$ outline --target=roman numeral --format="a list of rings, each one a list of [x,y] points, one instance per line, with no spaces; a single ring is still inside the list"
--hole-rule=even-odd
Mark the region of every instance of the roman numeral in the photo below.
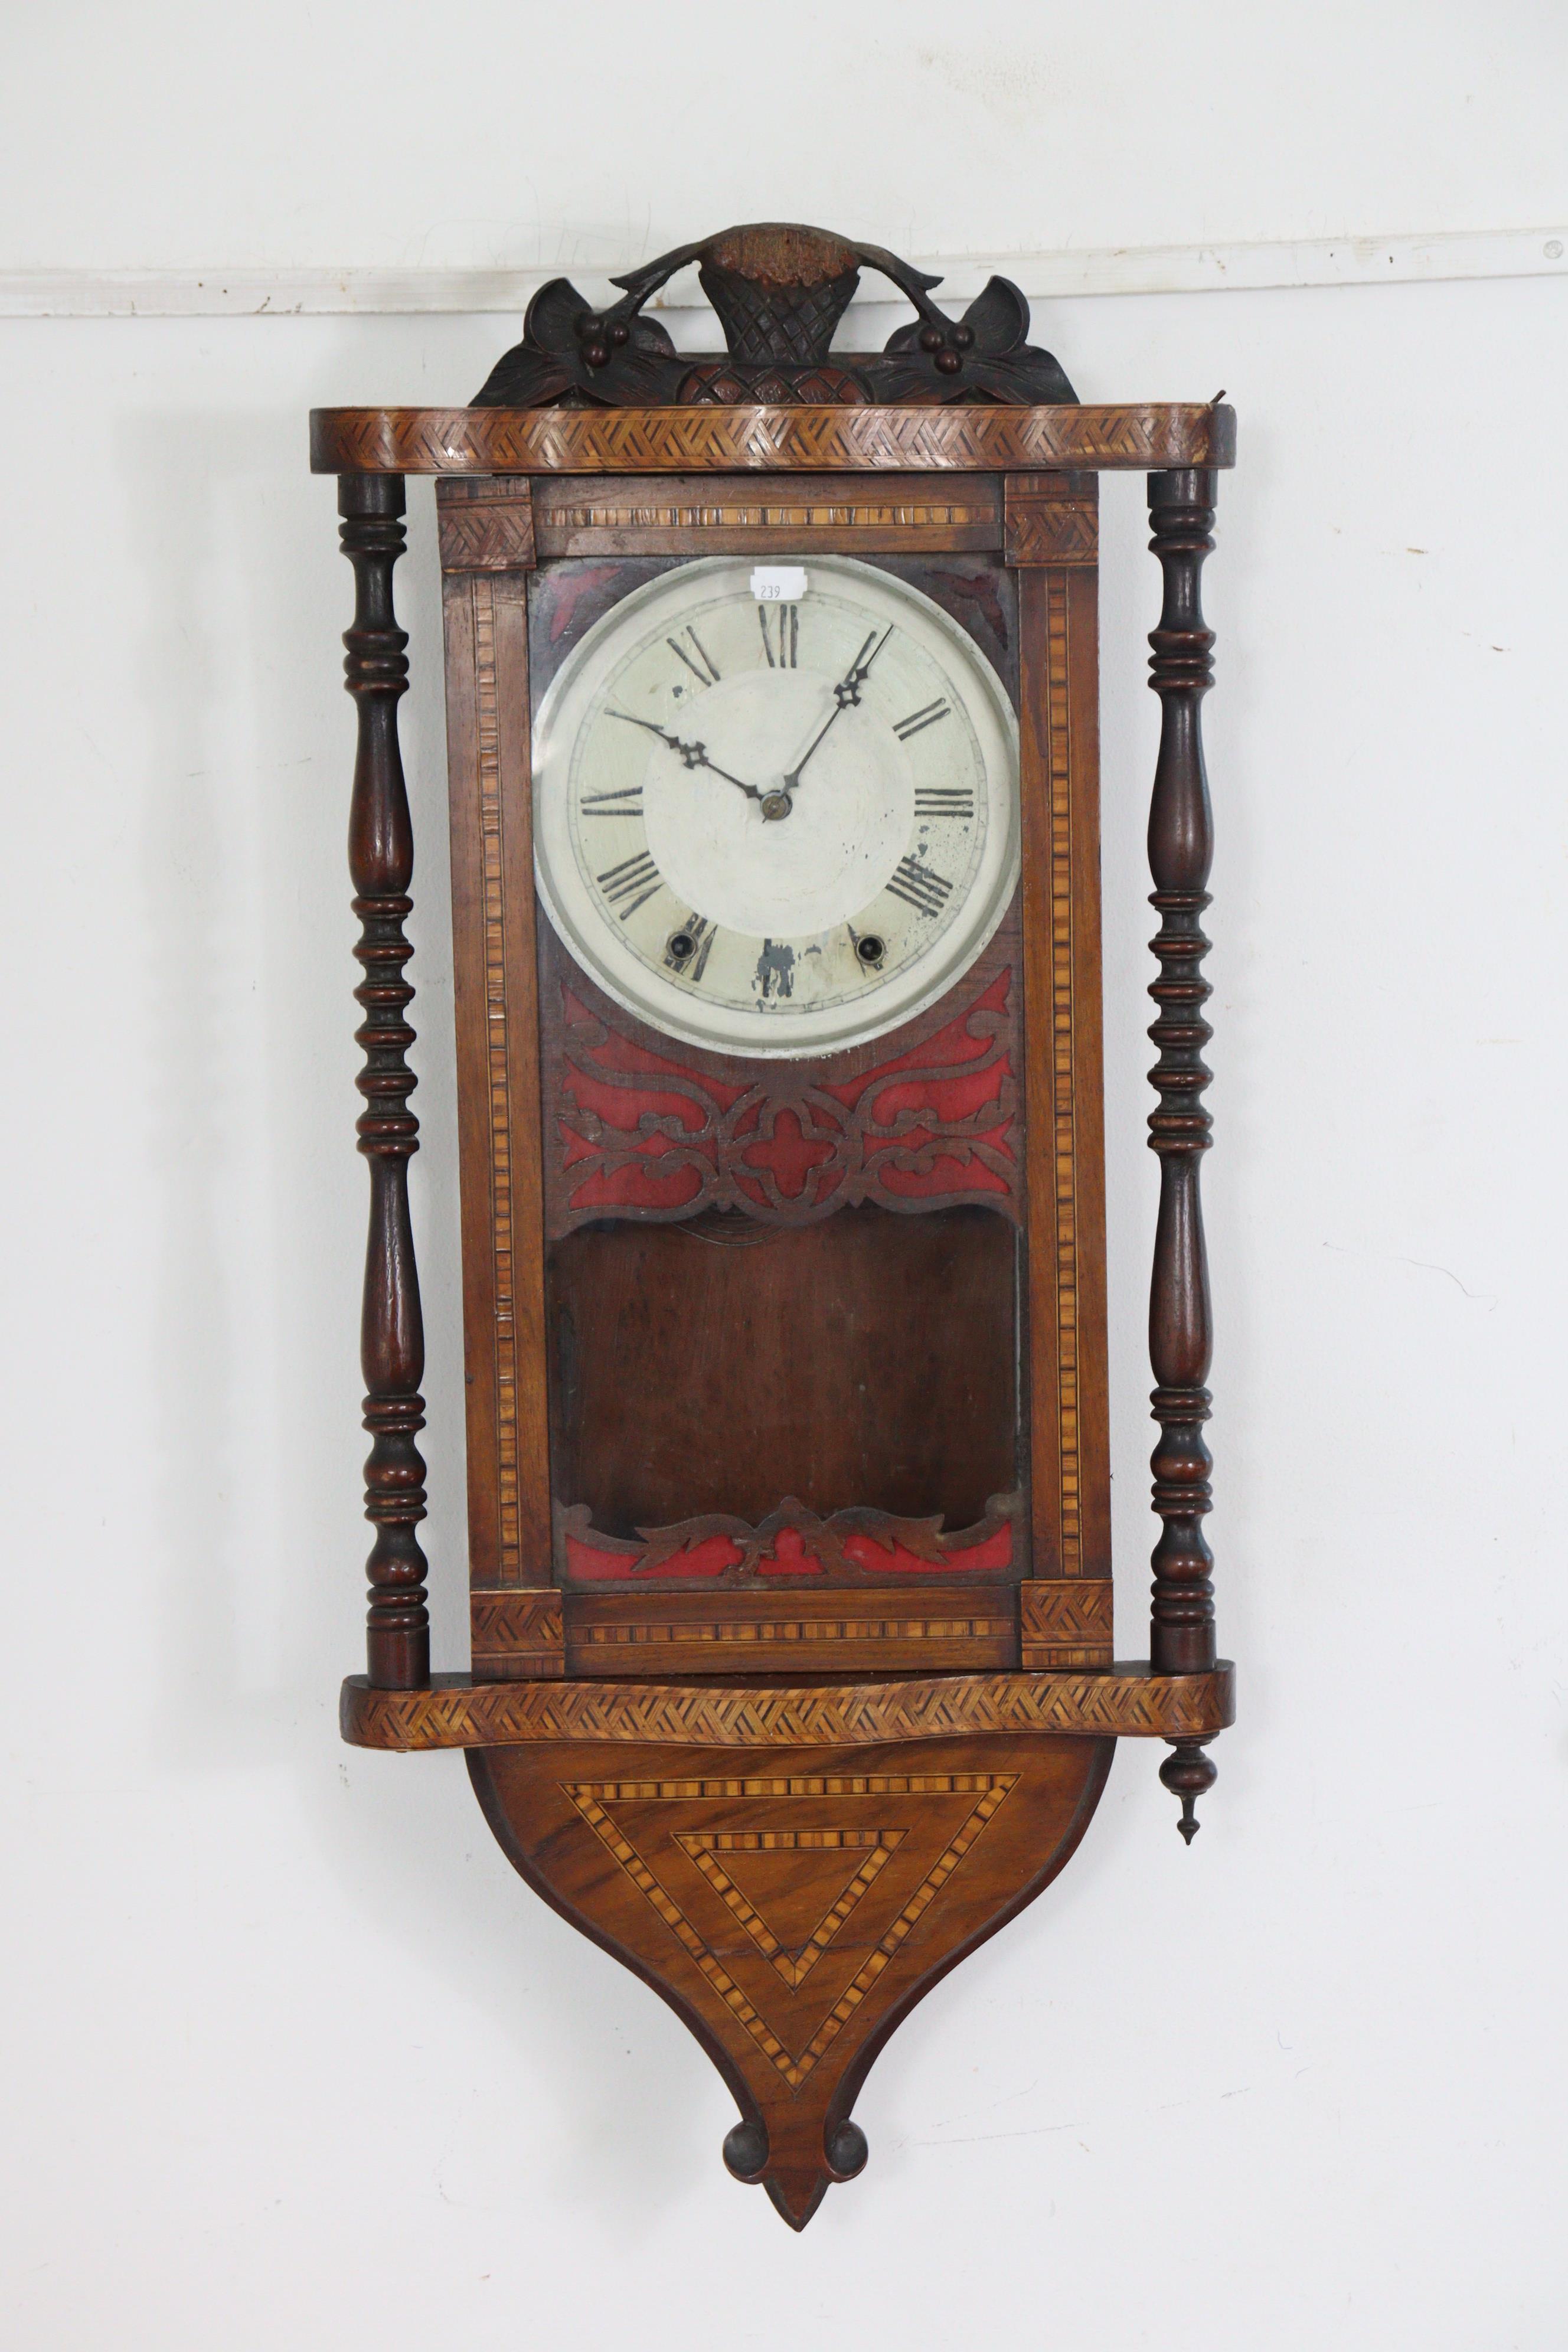
[[[781,604],[775,607],[778,622],[776,656],[768,621],[769,605],[759,603],[757,610],[763,647],[769,667],[795,667],[798,666],[798,635],[799,606],[794,604]]]
[[[885,887],[889,891],[926,917],[933,917],[942,910],[953,887],[952,883],[919,863],[913,856],[905,856]]]
[[[662,887],[662,877],[651,856],[645,850],[615,865],[595,878],[607,901],[621,908],[620,919],[623,923]]]
[[[915,794],[915,814],[953,819],[972,819],[976,810],[973,790],[963,787],[917,787]]]
[[[634,785],[582,796],[580,805],[584,816],[605,817],[641,814],[643,805],[641,785]]]
[[[682,633],[694,651],[690,652],[674,636],[667,638],[667,643],[703,688],[719,682],[721,675],[697,637],[694,629],[689,625]]]
[[[949,715],[950,706],[941,698],[894,724],[894,731],[901,740],[908,740],[914,735]]]

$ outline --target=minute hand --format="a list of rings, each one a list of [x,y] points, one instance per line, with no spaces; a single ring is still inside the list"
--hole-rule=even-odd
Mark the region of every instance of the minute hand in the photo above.
[[[733,776],[710,759],[702,743],[687,743],[672,732],[655,723],[632,714],[611,709],[606,715],[636,724],[653,733],[666,745],[677,752],[688,768],[702,767],[731,782],[752,799],[760,800],[763,797],[758,788]]]
[[[834,687],[834,708],[792,772],[784,777],[783,790],[792,793],[798,785],[804,769],[842,711],[860,701],[860,689],[874,662],[893,632],[890,625],[879,641],[874,629],[865,640],[845,677]]]

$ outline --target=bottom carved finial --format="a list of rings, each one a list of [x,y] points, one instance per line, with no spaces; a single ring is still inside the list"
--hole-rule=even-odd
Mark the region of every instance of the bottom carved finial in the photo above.
[[[813,2161],[795,2131],[787,2131],[781,2160],[775,2164],[770,2133],[761,2121],[744,2118],[731,2128],[722,2144],[723,2162],[732,2177],[744,2185],[763,2185],[783,2219],[798,2232],[812,2217],[830,2184],[852,2179],[866,2167],[869,2146],[864,2132],[852,2119],[840,2122],[822,2142],[826,2166]]]
[[[1161,1765],[1159,1776],[1163,1786],[1181,1800],[1182,1812],[1176,1827],[1188,1847],[1201,1826],[1195,1815],[1195,1801],[1214,1786],[1217,1778],[1217,1769],[1198,1741],[1169,1742],[1174,1752]]]

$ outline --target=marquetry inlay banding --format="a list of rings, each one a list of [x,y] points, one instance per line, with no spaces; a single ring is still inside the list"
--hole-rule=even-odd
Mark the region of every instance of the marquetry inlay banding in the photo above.
[[[440,486],[437,505],[439,549],[442,571],[447,572],[531,569],[535,560],[531,500],[529,482],[480,480],[449,482]]]
[[[1004,558],[1010,566],[1044,565],[1094,565],[1098,561],[1098,506],[1092,483],[1076,493],[1061,479],[1008,475],[1004,487]]]
[[[404,1750],[580,1739],[677,1745],[768,1747],[870,1745],[985,1732],[1101,1738],[1205,1738],[1235,1720],[1234,1668],[1225,1664],[1192,1675],[1163,1675],[1139,1666],[1097,1671],[950,1675],[797,1688],[692,1686],[587,1680],[476,1683],[466,1677],[435,1677],[432,1688],[411,1692],[372,1691],[362,1677],[350,1677],[342,1686],[340,1718],[342,1736],[353,1745]]]
[[[1015,1632],[1011,1614],[986,1616],[903,1616],[881,1618],[785,1618],[687,1622],[642,1619],[615,1623],[586,1623],[574,1628],[574,1643],[590,1647],[654,1646],[691,1643],[745,1643],[786,1647],[855,1640],[891,1642],[1002,1639]]]
[[[1028,1670],[1110,1664],[1112,1654],[1112,1585],[1110,1580],[1079,1576],[1024,1581],[1019,1588],[1020,1664]]]
[[[1054,406],[965,405],[675,406],[654,408],[518,409],[337,408],[311,413],[311,464],[317,472],[625,473],[716,470],[1126,469],[1223,467],[1235,463],[1235,416],[1223,404],[1165,403],[1135,405],[1068,404]]]
[[[825,1796],[904,1796],[929,1792],[981,1794],[991,1784],[987,1775],[937,1775],[880,1772],[866,1774],[713,1775],[577,1783],[578,1788],[597,1800],[677,1801],[685,1802],[718,1799],[821,1798]]]
[[[500,1579],[515,1583],[521,1573],[518,1468],[517,1347],[514,1291],[510,1114],[508,1043],[506,908],[494,591],[490,579],[479,574],[473,582],[478,761],[479,782],[493,1280],[495,1412]]]
[[[993,480],[961,477],[952,479],[868,480],[860,488],[838,480],[770,492],[717,480],[698,487],[687,482],[542,480],[533,507],[541,558],[620,552],[741,551],[752,545],[793,540],[842,551],[845,548],[992,549],[1002,543],[1001,499]]]
[[[560,1675],[564,1672],[564,1634],[562,1594],[555,1588],[490,1590],[477,1588],[470,1592],[471,1648],[476,1666],[482,1672],[503,1672],[510,1677]]]
[[[1079,1324],[1073,988],[1072,824],[1067,583],[1058,572],[1048,573],[1048,778],[1050,837],[1051,1083],[1055,1185],[1055,1236],[1061,1569],[1068,1576],[1079,1574],[1082,1565],[1080,1427],[1079,1402]]]
[[[803,2049],[792,2053],[780,2039],[610,1811],[616,1803],[684,1796],[690,1783],[563,1783],[563,1791],[688,1953],[711,1989],[794,2090],[801,2085],[847,2024],[1017,1782],[1016,1773],[992,1776],[909,1775],[900,1792],[945,1796],[975,1794],[976,1800],[963,1823],[868,1955]],[[815,1786],[827,1798],[879,1793],[874,1780],[825,1776]],[[771,1793],[795,1794],[795,1784],[785,1782]],[[747,1793],[762,1794],[766,1784],[745,1784]]]
[[[874,530],[894,528],[961,527],[992,520],[994,508],[989,499],[975,502],[955,499],[891,503],[872,499],[849,502],[840,499],[627,504],[609,499],[572,505],[551,505],[542,519],[552,531],[666,529],[697,532],[729,528],[770,531],[844,528]]]
[[[789,1989],[796,1990],[831,1943],[907,1833],[903,1830],[847,1828],[814,1831],[762,1831],[726,1832],[677,1832],[675,1841],[700,1872]],[[864,1858],[836,1901],[829,1906],[802,1947],[793,1952],[784,1946],[758,1910],[730,1876],[722,1858],[740,1853],[862,1852]]]

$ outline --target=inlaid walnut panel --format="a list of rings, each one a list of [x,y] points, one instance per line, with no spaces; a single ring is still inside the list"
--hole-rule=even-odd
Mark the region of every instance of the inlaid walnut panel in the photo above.
[[[996,480],[984,478],[946,481],[921,476],[861,478],[849,476],[766,488],[744,478],[542,478],[533,488],[533,513],[540,558],[667,553],[689,557],[784,550],[848,553],[995,549],[1002,540],[1001,495]]]
[[[1010,566],[1042,565],[1095,565],[1098,561],[1098,491],[1094,476],[1007,475],[1004,484],[1005,520],[1004,537],[1005,560]]]
[[[753,1592],[668,1593],[621,1588],[613,1592],[571,1593],[565,1599],[566,1664],[569,1674],[590,1678],[772,1674],[832,1675],[980,1670],[1018,1664],[1018,1606],[1011,1587],[907,1591],[887,1587],[814,1593],[792,1590],[788,1597]]]
[[[1112,1657],[1113,1622],[1112,1586],[1110,1580],[1076,1577],[1053,1580],[1026,1580],[1019,1587],[1020,1663],[1026,1670],[1110,1664]]]
[[[528,480],[447,479],[437,482],[437,496],[440,558],[443,572],[503,571],[531,568],[535,559],[532,491]]]
[[[851,2177],[863,2159],[863,2142],[841,2129],[878,2047],[896,2022],[947,1969],[1037,1895],[1070,1853],[1092,1813],[1112,1754],[1110,1741],[969,1737],[888,1750],[784,1750],[762,1762],[747,1750],[625,1748],[608,1763],[605,1749],[570,1744],[490,1750],[469,1758],[477,1791],[503,1849],[524,1877],[571,1920],[658,1990],[702,2042],[737,2098],[745,2127],[726,2144],[731,2168],[765,2186],[784,2218],[801,2228],[832,2180]]]
[[[488,1591],[479,1587],[470,1592],[471,1652],[476,1673],[486,1678],[520,1680],[559,1675],[565,1671],[565,1640],[561,1593],[554,1589]]]
[[[548,1580],[551,1548],[548,1445],[545,1420],[536,935],[532,866],[526,574],[479,571],[446,576],[447,698],[462,1222],[470,1572],[475,1585],[539,1587]]]

